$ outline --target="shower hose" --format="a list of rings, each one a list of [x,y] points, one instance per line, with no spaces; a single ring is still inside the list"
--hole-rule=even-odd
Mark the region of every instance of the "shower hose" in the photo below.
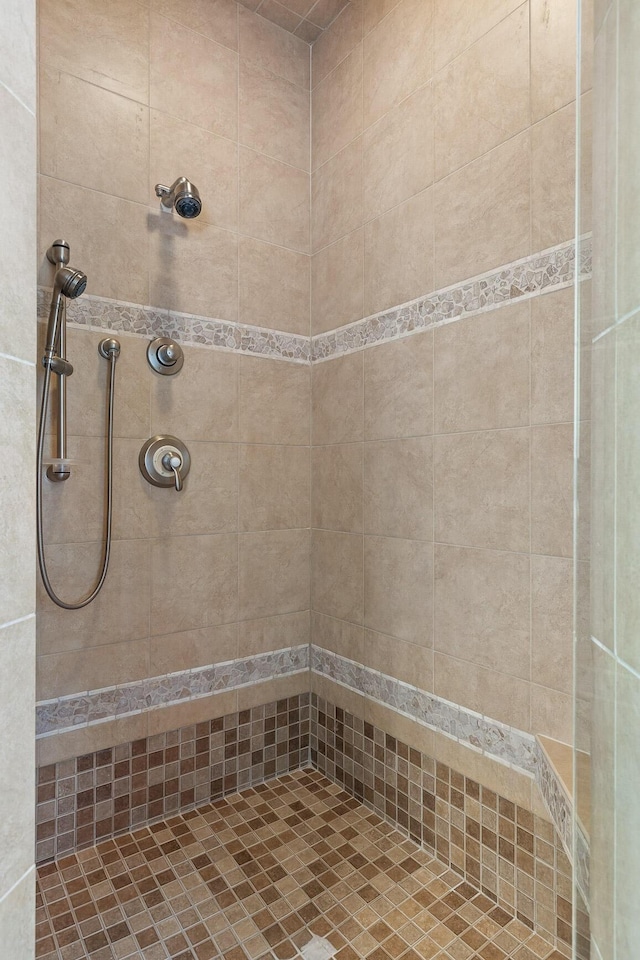
[[[37,514],[37,539],[39,567],[45,590],[52,601],[60,607],[69,610],[78,610],[90,604],[96,597],[102,588],[107,574],[110,557],[112,532],[113,482],[113,419],[114,409],[116,352],[111,351],[108,358],[110,365],[107,403],[108,409],[106,485],[107,489],[107,506],[104,523],[104,546],[101,570],[95,586],[88,595],[76,602],[66,602],[57,595],[51,584],[47,570],[44,547],[43,522],[43,458],[51,374],[50,365],[45,366],[45,370],[39,424],[37,454],[37,494],[36,498]]]

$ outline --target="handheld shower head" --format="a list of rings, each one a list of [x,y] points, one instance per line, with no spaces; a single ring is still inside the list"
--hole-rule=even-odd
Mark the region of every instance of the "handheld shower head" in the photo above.
[[[200,215],[202,208],[202,203],[197,187],[185,177],[180,177],[169,187],[158,183],[155,188],[156,196],[161,197],[161,206],[169,212],[174,207],[178,215],[186,219],[193,219]]]
[[[84,293],[87,285],[87,277],[82,271],[73,269],[69,267],[63,267],[58,270],[56,278],[56,282],[61,294],[70,299],[76,299]]]

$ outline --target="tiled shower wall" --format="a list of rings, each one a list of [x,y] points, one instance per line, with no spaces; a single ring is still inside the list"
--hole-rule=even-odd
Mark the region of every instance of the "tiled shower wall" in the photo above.
[[[33,843],[34,817],[33,812],[35,616],[34,442],[35,426],[35,294],[33,267],[36,248],[35,221],[36,216],[35,13],[29,3],[1,0],[0,18],[4,26],[0,34],[0,177],[8,195],[2,217],[4,273],[0,301],[0,441],[6,453],[0,473],[0,719],[2,730],[0,743],[0,926],[3,953],[17,960],[31,960],[34,946],[35,873]]]
[[[573,292],[567,288],[313,366],[312,641],[524,731],[570,741],[572,734],[571,600],[572,596]],[[575,95],[575,9],[573,3],[502,2],[482,16],[476,5],[405,0],[387,4],[352,3],[313,47],[313,184],[312,331],[320,333],[570,239],[574,229]],[[585,70],[582,107],[588,116],[590,77]],[[365,702],[365,718],[378,707]]]

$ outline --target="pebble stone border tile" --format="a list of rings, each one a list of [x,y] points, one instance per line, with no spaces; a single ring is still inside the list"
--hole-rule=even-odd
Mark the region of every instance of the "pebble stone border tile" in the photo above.
[[[312,693],[311,700],[311,762],[316,769],[418,843],[534,931],[553,939],[562,955],[571,957],[572,923],[572,869],[560,838],[551,823],[514,803],[433,758],[414,749],[371,724]],[[578,959],[585,960],[589,955],[588,916],[579,916]]]
[[[198,346],[304,364],[324,361],[458,320],[472,317],[515,301],[562,289],[572,284],[575,277],[576,244],[572,241],[532,255],[471,279],[314,337],[288,333],[256,326],[87,295],[67,303],[69,323],[76,326],[144,337],[168,336],[186,345]],[[591,274],[591,240],[587,238],[580,242],[579,276],[586,279]],[[38,292],[38,318],[44,321],[48,315],[51,291],[41,286]]]

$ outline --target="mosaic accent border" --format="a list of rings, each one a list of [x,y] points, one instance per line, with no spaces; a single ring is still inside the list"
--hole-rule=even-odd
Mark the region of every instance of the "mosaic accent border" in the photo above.
[[[94,330],[102,330],[147,338],[164,336],[169,337],[185,345],[207,347],[225,351],[254,355],[309,365],[311,345],[309,337],[238,323],[88,295],[67,302],[68,323]],[[47,320],[52,290],[41,287],[38,291],[38,320]]]
[[[357,663],[325,649],[312,645],[310,667],[313,672],[327,677],[335,682],[382,704],[428,727],[522,772],[534,777],[539,763],[537,745],[534,737],[527,733],[440,698],[419,688]]]
[[[574,282],[576,270],[576,243],[572,241],[532,255],[494,270],[369,317],[312,338],[312,362],[319,362],[362,350],[380,343],[398,339],[461,319],[466,319],[514,302],[570,286]],[[591,241],[588,237],[580,245],[579,277],[586,278],[591,274]]]
[[[267,328],[87,295],[67,303],[69,323],[76,326],[144,337],[168,336],[186,345],[204,347],[309,365],[361,350],[385,342],[398,339],[461,319],[466,319],[514,302],[564,288],[574,283],[576,269],[576,243],[570,241],[398,306],[313,337],[288,333]],[[587,236],[580,241],[579,277],[586,279],[591,273],[591,239]],[[51,289],[42,287],[38,291],[38,319],[45,321],[48,315]]]
[[[586,906],[589,906],[590,880],[590,848],[589,841],[578,821],[574,816],[573,804],[563,787],[543,747],[538,742],[538,763],[536,775],[536,782],[548,810],[551,816],[567,856],[574,866],[576,883]]]
[[[311,700],[311,762],[316,769],[418,843],[522,923],[555,942],[557,950],[567,957],[571,957],[572,926],[572,868],[553,824],[432,757],[413,748],[367,722],[312,693]],[[589,934],[577,937],[577,957],[585,960],[589,955]],[[581,931],[588,930],[588,916],[578,916]]]
[[[305,693],[206,721],[42,767],[37,771],[36,860],[40,863],[172,815],[195,807],[309,764],[309,694]]]
[[[39,702],[36,706],[36,739],[127,716],[252,685],[275,678],[294,675],[309,670],[309,652],[308,643],[258,655],[186,670],[133,682]]]

